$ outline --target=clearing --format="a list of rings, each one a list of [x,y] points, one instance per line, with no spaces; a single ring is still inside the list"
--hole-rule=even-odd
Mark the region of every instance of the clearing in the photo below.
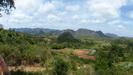
[[[90,53],[88,51],[80,50],[73,50],[74,53],[78,55],[80,56],[78,57],[81,57],[85,59],[89,59],[96,60],[95,56],[90,56],[86,54]]]

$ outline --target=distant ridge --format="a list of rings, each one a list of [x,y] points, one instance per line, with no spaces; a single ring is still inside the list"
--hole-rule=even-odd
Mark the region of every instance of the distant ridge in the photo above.
[[[40,34],[40,31],[44,33],[45,34],[46,33],[50,33],[56,35],[58,35],[62,33],[62,31],[61,30],[49,29],[45,28],[47,29],[43,28],[10,28],[12,29],[16,30],[15,31],[27,33],[34,34]]]
[[[105,35],[113,38],[116,38],[119,37],[115,34],[110,33],[106,33]]]
[[[73,36],[78,37],[97,37],[110,38],[114,38],[119,37],[115,34],[109,33],[104,34],[102,31],[95,31],[87,29],[85,29],[81,28],[75,31],[75,30],[70,29],[62,30],[53,29],[49,29],[45,28],[47,29],[43,28],[12,28],[13,30],[24,33],[37,34],[41,34],[39,35],[44,34],[44,35],[48,33],[49,33],[53,35],[59,35],[63,33],[64,32],[70,32]]]

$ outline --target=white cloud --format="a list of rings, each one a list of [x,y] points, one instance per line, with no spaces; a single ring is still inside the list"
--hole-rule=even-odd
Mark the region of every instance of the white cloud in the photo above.
[[[133,11],[129,12],[129,17],[132,18],[133,18]]]
[[[84,20],[86,19],[80,21],[81,24],[90,24],[88,23],[92,24],[93,23],[94,24],[101,23],[105,22],[102,20],[96,19],[88,20]]]
[[[33,1],[29,0],[24,0],[26,1],[22,0],[16,0],[15,3],[16,9],[11,12],[11,14],[6,16],[7,17],[3,16],[3,17],[5,20],[3,23],[3,24],[12,26],[9,24],[8,23],[8,22],[13,24],[20,23],[30,23],[28,22],[32,23],[32,21],[34,18],[33,14],[37,11],[38,11],[38,9],[42,3],[42,0],[37,1],[39,0],[31,0]]]
[[[126,4],[124,0],[95,0],[91,1],[88,1],[88,8],[90,12],[89,14],[93,17],[100,19],[105,19],[105,20],[109,19],[116,18],[120,17],[120,13],[119,9]]]
[[[56,8],[55,7],[52,3],[47,2],[47,3],[44,4],[40,6],[39,11],[39,12],[44,13],[50,13],[54,12]]]
[[[87,20],[81,20],[80,23],[83,24],[88,24],[90,22]]]
[[[91,20],[91,23],[103,23],[105,21],[103,20],[95,19],[97,20]]]
[[[61,19],[55,15],[48,15],[47,18],[48,22],[54,22],[61,21]]]
[[[123,23],[127,25],[133,25],[132,21],[124,21]]]
[[[66,9],[72,11],[77,11],[81,8],[80,7],[79,5],[70,5],[66,6]]]
[[[31,22],[32,18],[33,17],[23,14],[15,14],[11,16],[9,20],[9,22],[14,23],[20,23]]]
[[[110,25],[116,24],[122,22],[119,20],[114,20],[107,23]]]
[[[40,27],[44,25],[43,24],[39,24],[34,23],[30,26],[36,27]]]
[[[39,0],[31,0],[33,1],[29,0],[24,0],[26,1],[22,0],[16,0],[15,2],[16,10],[13,11],[18,12],[22,12],[28,14],[30,14],[36,11],[41,4],[42,2],[42,0],[37,1]]]
[[[66,4],[61,1],[63,0],[52,0],[51,3],[58,9],[60,9],[65,8]]]
[[[64,12],[60,12],[57,14],[62,15],[66,15],[67,13],[65,10]]]
[[[72,16],[72,19],[76,20],[80,19],[79,15],[76,15]]]
[[[124,29],[124,26],[122,25],[118,25],[117,28],[117,30]]]

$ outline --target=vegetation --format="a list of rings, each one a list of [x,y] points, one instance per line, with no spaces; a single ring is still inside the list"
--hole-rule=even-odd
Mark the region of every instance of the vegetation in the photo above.
[[[117,35],[108,33],[106,35],[100,31],[94,31],[86,29],[80,29],[76,31],[72,30],[66,30],[62,31],[58,30],[40,29],[34,29],[36,30],[28,29],[16,30],[17,31],[23,31],[21,32],[27,31],[24,33],[15,32],[15,30],[16,29],[5,30],[3,29],[3,25],[0,24],[0,54],[4,57],[6,62],[8,66],[15,66],[16,70],[11,70],[11,74],[14,75],[133,75],[133,39],[131,39],[119,38]],[[10,13],[11,8],[15,8],[14,4],[14,0],[0,0],[0,12],[2,11],[3,11],[8,14]],[[18,69],[17,69],[19,66],[28,67],[26,66],[43,67],[44,69],[45,70],[35,71],[25,71],[24,68]],[[93,50],[96,50],[96,53],[89,56],[89,54],[88,53]],[[93,60],[89,58],[85,58],[86,56],[89,57],[94,57],[97,58]],[[73,52],[78,49],[80,49],[78,53]],[[30,32],[35,34],[32,34],[26,33]],[[116,37],[114,38],[107,38],[109,37]],[[80,51],[84,51],[81,54]],[[0,17],[2,16],[1,13],[0,13]],[[78,37],[81,36],[83,37]]]
[[[16,68],[20,66],[25,66],[23,67],[29,66],[33,66],[37,67],[37,66],[45,68],[45,70],[41,71],[34,71],[36,72],[28,71],[28,72],[22,69],[16,70],[17,71],[12,70],[11,73],[14,75],[64,75],[108,75],[106,74],[113,75],[132,75],[133,73],[133,41],[132,39],[118,38],[114,39],[110,38],[86,38],[88,37],[82,38],[75,38],[79,40],[77,41],[72,41],[70,40],[76,39],[69,33],[61,34],[59,37],[51,35],[39,35],[25,34],[17,32],[14,32],[14,30],[6,30],[0,29],[0,53],[5,59],[8,66],[15,66]],[[84,49],[89,52],[95,49],[96,53],[91,56],[96,56],[96,60],[86,59],[82,58],[78,58],[80,57],[72,51],[76,49],[79,49],[84,51]]]

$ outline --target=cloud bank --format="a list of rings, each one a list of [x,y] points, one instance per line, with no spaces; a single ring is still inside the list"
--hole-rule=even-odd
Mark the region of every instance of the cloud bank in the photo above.
[[[71,29],[86,28],[96,30],[100,30],[106,33],[106,32],[115,33],[122,36],[133,36],[133,29],[132,31],[133,26],[132,22],[133,18],[133,4],[132,6],[133,1],[131,0],[31,0],[16,0],[16,7],[17,9],[12,11],[10,15],[3,14],[3,17],[0,18],[0,23],[4,25],[5,28],[15,28],[24,27],[22,28],[29,27],[33,28],[36,27],[58,29]],[[130,6],[130,10],[129,8]]]

